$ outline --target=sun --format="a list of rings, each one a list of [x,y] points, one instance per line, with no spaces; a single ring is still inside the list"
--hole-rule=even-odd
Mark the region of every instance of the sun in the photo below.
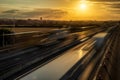
[[[87,8],[87,4],[85,3],[81,3],[79,7],[81,11],[82,10],[86,10]]]
[[[79,2],[78,2],[75,7],[76,15],[84,17],[89,16],[91,16],[92,10],[93,12],[92,7],[92,3],[88,2],[90,1],[83,0]]]

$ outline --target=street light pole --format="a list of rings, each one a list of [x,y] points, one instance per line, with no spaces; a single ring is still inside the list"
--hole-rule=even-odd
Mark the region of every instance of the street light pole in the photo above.
[[[12,32],[14,31],[13,28],[14,29],[16,25],[15,18],[14,16],[13,19],[13,27]],[[13,33],[13,46],[15,43],[15,35]]]
[[[4,36],[4,31],[3,34],[3,42],[2,46],[4,47],[5,46],[4,43],[5,43],[4,38],[5,34]]]

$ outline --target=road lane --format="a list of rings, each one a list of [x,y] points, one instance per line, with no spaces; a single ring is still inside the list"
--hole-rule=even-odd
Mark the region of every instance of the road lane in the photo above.
[[[61,78],[71,67],[72,69],[72,66],[76,63],[84,56],[85,56],[85,54],[89,51],[83,51],[82,49],[87,45],[89,44],[82,44],[80,45],[79,45],[73,48],[68,51],[67,51],[62,55],[54,60],[50,62],[44,66],[43,66],[35,71],[34,71],[26,76],[18,80],[57,80]]]

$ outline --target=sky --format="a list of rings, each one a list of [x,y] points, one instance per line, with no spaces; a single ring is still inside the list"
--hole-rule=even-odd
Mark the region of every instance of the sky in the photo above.
[[[41,16],[43,19],[56,20],[120,20],[120,0],[0,0],[0,18],[10,18],[27,19],[40,19]]]

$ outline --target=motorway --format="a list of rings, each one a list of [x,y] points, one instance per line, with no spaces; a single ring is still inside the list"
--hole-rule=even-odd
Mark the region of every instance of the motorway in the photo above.
[[[9,75],[9,72],[13,72],[11,74],[17,71],[21,70],[21,68],[25,68],[23,67],[28,66],[36,62],[41,60],[45,57],[51,54],[52,54],[52,52],[63,47],[68,45],[74,41],[71,39],[70,39],[63,41],[58,43],[58,44],[51,47],[44,47],[46,48],[40,47],[38,46],[32,49],[29,50],[31,51],[23,51],[17,54],[20,54],[15,56],[14,56],[7,59],[3,60],[0,61],[0,75],[2,76],[3,75],[4,77],[4,73],[6,76],[7,72]]]
[[[80,35],[78,39],[75,40],[74,38],[70,37],[66,38],[65,40],[61,40],[59,41],[55,44],[51,46],[42,47],[38,45],[35,46],[30,48],[19,51],[20,50],[13,52],[7,53],[7,56],[6,55],[2,54],[1,55],[2,58],[0,58],[0,79],[3,80],[8,80],[13,79],[17,76],[18,78],[16,79],[27,80],[33,80],[33,78],[35,78],[38,80],[40,79],[47,80],[55,80],[59,79],[65,75],[74,65],[75,64],[82,59],[90,52],[94,54],[95,52],[95,50],[90,51],[95,46],[93,46],[95,42],[93,39],[85,40],[87,39],[99,32],[103,31],[105,29],[95,29],[95,32],[93,28],[92,30],[80,32],[79,35]],[[24,75],[24,73],[26,74],[32,71],[33,69],[33,72],[28,75],[24,77],[21,75]],[[73,44],[75,47],[73,47],[73,48],[67,51],[66,51],[69,47],[70,45],[72,48]],[[34,64],[38,63],[39,61],[39,65],[35,66],[37,65],[34,66]],[[34,71],[36,68],[40,67],[38,70]],[[88,58],[91,58],[93,56],[88,56]],[[37,73],[41,74],[38,77]],[[35,77],[34,77],[34,73],[37,76]],[[77,43],[78,44],[80,45],[75,46]],[[25,70],[25,72],[23,71],[22,73],[22,70]],[[11,54],[14,54],[12,57]],[[43,67],[43,63],[45,63],[44,65]],[[20,70],[20,74],[18,74],[19,72]],[[47,74],[44,76],[42,75]],[[10,57],[7,57],[9,56],[10,54]],[[30,68],[30,69],[27,68],[31,67]],[[55,74],[56,76],[56,77],[54,76]],[[21,76],[23,77],[22,79]],[[82,43],[80,44],[78,43]],[[59,55],[58,53],[59,51]],[[51,73],[52,71],[52,75]],[[20,77],[18,77],[19,75]],[[64,52],[65,51],[67,52]]]
[[[57,80],[61,78],[69,69],[81,59],[89,52],[88,50],[84,50],[84,47],[85,49],[87,45],[88,46],[93,43],[95,43],[95,42],[94,40],[90,40],[77,46],[63,53],[64,54],[60,56],[54,60],[50,62],[44,66],[41,67],[35,71],[24,77],[19,80]]]

